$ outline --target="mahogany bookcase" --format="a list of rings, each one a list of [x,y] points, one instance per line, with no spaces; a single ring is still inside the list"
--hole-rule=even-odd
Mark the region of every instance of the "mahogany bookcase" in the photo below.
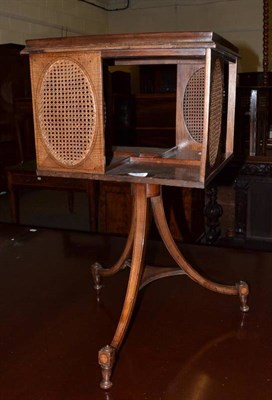
[[[231,286],[219,284],[203,277],[187,262],[172,237],[166,221],[161,193],[163,185],[196,188],[204,188],[233,155],[233,144],[236,80],[238,51],[232,44],[212,32],[173,32],[169,33],[153,33],[102,35],[33,40],[27,41],[24,53],[30,54],[30,60],[37,166],[38,175],[69,177],[131,183],[134,203],[131,227],[124,251],[115,265],[110,268],[104,268],[97,262],[91,267],[97,292],[101,290],[101,278],[115,274],[126,265],[130,265],[130,274],[122,312],[113,340],[99,351],[99,363],[102,369],[102,388],[107,389],[112,385],[111,376],[116,353],[120,347],[130,322],[139,289],[154,280],[166,276],[185,274],[205,288],[222,294],[239,295],[242,312],[248,311],[247,298],[249,292],[247,283],[241,281]],[[176,135],[175,146],[171,148],[117,148],[109,152],[106,145],[107,107],[104,90],[104,72],[109,65],[155,65],[160,64],[175,64],[177,73],[176,98]],[[160,236],[177,265],[176,269],[145,267],[144,257],[147,239],[149,208],[150,204]]]

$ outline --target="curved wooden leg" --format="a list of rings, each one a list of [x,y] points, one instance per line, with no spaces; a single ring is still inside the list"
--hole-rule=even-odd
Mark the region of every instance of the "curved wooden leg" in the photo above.
[[[132,217],[131,222],[130,230],[126,244],[124,249],[120,257],[116,263],[110,268],[103,268],[102,265],[97,262],[91,265],[91,270],[93,278],[94,283],[94,287],[98,294],[102,288],[101,279],[103,277],[111,276],[123,269],[131,265],[131,261],[130,259],[132,251],[134,237],[135,233],[136,215],[136,211],[135,200],[134,200]]]
[[[224,294],[233,295],[239,295],[241,303],[241,307],[240,307],[243,312],[247,312],[249,308],[247,304],[247,297],[249,292],[248,285],[242,281],[233,286],[224,285],[213,282],[207,279],[202,276],[196,271],[193,268],[186,260],[181,253],[176,244],[172,236],[167,223],[164,210],[163,203],[161,195],[151,198],[153,212],[156,225],[168,251],[180,268],[182,268],[189,277],[196,282],[202,286],[212,291]]]
[[[110,380],[115,358],[115,354],[121,345],[126,332],[129,325],[136,300],[138,290],[142,275],[147,232],[147,203],[146,186],[143,184],[135,184],[135,197],[136,217],[135,234],[134,238],[132,259],[131,268],[126,295],[120,319],[113,339],[110,346],[106,346],[101,349],[98,356],[99,364],[102,369],[102,380],[100,384],[100,388],[107,389],[112,386],[111,380]]]

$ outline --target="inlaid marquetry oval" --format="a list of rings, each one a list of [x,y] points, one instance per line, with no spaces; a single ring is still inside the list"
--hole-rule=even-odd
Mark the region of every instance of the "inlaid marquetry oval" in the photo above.
[[[96,107],[93,89],[89,78],[85,72],[75,61],[66,58],[62,58],[54,62],[48,67],[43,76],[39,89],[38,101],[39,113],[38,111],[41,135],[49,153],[56,160],[64,166],[71,167],[81,163],[86,157],[90,151],[94,140],[96,127]]]

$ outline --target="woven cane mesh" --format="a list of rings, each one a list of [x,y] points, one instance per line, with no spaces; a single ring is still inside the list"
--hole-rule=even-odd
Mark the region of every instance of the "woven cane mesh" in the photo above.
[[[209,127],[209,158],[210,166],[213,166],[215,163],[219,148],[220,136],[221,132],[222,112],[223,86],[223,80],[221,64],[219,59],[217,59],[213,70],[211,86],[210,114]]]
[[[203,137],[203,129],[204,107],[204,90],[205,68],[203,67],[198,70],[192,75],[187,84],[186,89],[184,95],[184,104],[183,108],[184,118],[188,131],[193,140],[202,143]]]
[[[60,163],[67,167],[76,165],[85,159],[91,148],[94,137],[96,122],[96,112],[93,91],[89,79],[79,65],[71,60],[61,59],[52,64],[45,73],[40,87],[39,104],[39,120],[42,137],[51,155]]]

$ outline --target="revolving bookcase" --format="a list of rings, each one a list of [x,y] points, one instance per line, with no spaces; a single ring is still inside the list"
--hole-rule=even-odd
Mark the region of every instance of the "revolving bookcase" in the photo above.
[[[234,117],[238,50],[232,44],[212,32],[173,32],[163,33],[102,35],[33,40],[27,41],[24,51],[30,57],[37,165],[38,174],[132,183],[134,203],[131,227],[126,246],[117,263],[112,268],[103,268],[98,262],[92,266],[95,288],[100,292],[102,276],[111,276],[129,263],[131,270],[123,310],[112,342],[98,353],[103,376],[101,387],[107,390],[111,385],[111,375],[116,352],[122,343],[132,315],[139,288],[158,278],[184,273],[201,285],[216,292],[240,296],[242,311],[247,311],[248,286],[243,280],[232,286],[221,285],[202,277],[184,258],[171,236],[164,213],[161,191],[162,185],[198,188],[203,188],[229,160],[233,152]],[[107,102],[104,85],[105,70],[110,66],[164,65],[173,63],[176,67],[176,133],[175,146],[171,148],[114,148],[109,154],[106,147]],[[168,268],[144,268],[144,255],[147,238],[148,209],[150,205],[160,235],[178,267],[173,270]]]
[[[32,90],[36,143],[38,174],[55,174],[70,176],[82,176],[98,174],[109,176],[118,176],[140,171],[147,172],[147,183],[151,179],[164,184],[179,185],[202,187],[222,167],[233,151],[233,134],[237,57],[237,48],[211,32],[180,32],[182,33],[109,35],[35,40],[28,41],[24,52],[30,54]],[[111,160],[106,161],[105,140],[105,123],[103,89],[103,69],[105,65],[146,65],[149,64],[175,64],[177,69],[176,102],[176,142],[173,148],[153,152],[135,149],[115,152]]]

